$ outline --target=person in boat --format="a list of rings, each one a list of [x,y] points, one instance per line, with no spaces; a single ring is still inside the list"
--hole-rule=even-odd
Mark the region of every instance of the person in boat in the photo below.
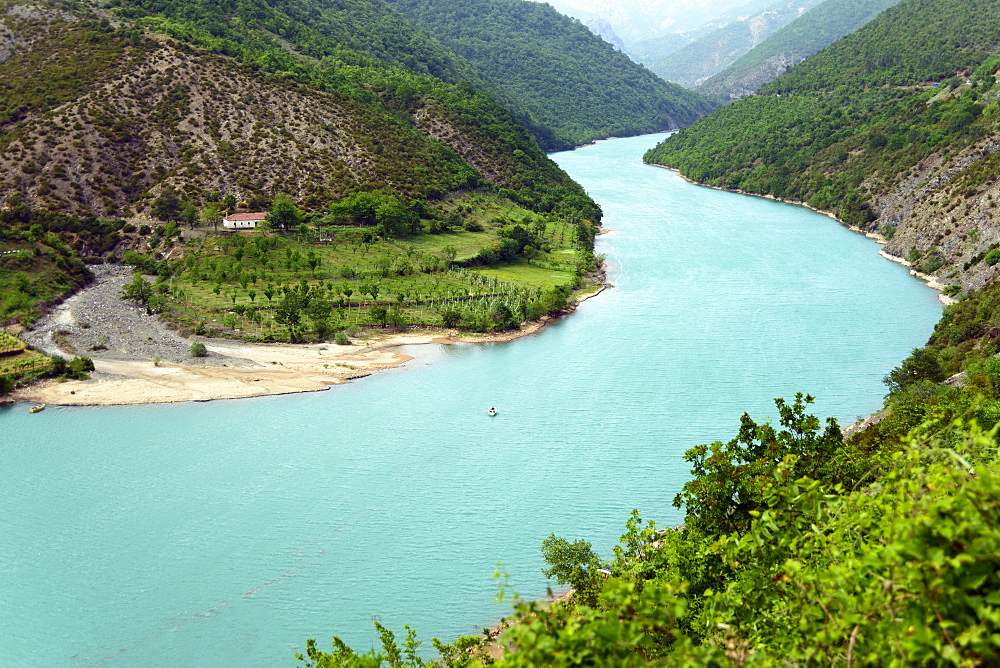
[[[492,416],[497,414],[497,411],[495,407],[491,407],[488,412],[488,414]]]

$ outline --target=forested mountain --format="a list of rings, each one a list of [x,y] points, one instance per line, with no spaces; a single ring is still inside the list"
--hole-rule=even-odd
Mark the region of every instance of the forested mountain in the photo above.
[[[414,274],[447,274],[455,267],[534,261],[506,290],[503,309],[478,297],[475,273],[436,278],[465,297],[448,309],[448,325],[482,330],[507,327],[564,306],[569,292],[593,266],[592,244],[601,209],[543,153],[527,129],[479,86],[489,87],[474,67],[377,0],[198,2],[194,0],[119,0],[109,5],[78,2],[4,2],[0,22],[0,320],[29,326],[45,308],[90,279],[81,257],[92,263],[128,261],[175,283],[159,287],[155,309],[189,332],[234,307],[242,314],[223,328],[229,335],[301,340],[303,307],[321,289],[358,291],[371,276],[385,289],[396,283],[397,307],[392,315],[378,303],[378,289],[364,304],[376,312],[362,320],[360,299],[349,323],[349,299],[341,292],[339,317],[328,300],[316,298],[325,310],[308,335],[322,337],[349,324],[424,323],[441,326],[443,313],[424,306],[432,291]],[[295,229],[295,237],[269,240],[252,258],[241,244],[218,242],[193,251],[184,233],[211,234],[225,213],[271,209],[276,230]],[[271,301],[276,289],[298,285],[288,304],[294,318],[285,322]],[[268,305],[256,304],[253,284],[264,274],[285,285],[267,283]],[[423,252],[401,251],[394,241],[398,236],[423,237]],[[287,254],[278,273],[266,255],[283,249]],[[346,259],[341,274],[322,264]],[[307,256],[311,272],[300,276]]]
[[[887,238],[886,252],[914,263],[923,272],[934,276],[952,292],[980,287],[997,276],[994,259],[984,260],[1000,243],[1000,224],[995,207],[1000,169],[994,156],[1000,135],[996,75],[1000,61],[1000,14],[995,1],[905,0],[855,32],[763,87],[758,95],[738,101],[667,140],[646,155],[647,161],[674,167],[698,182],[804,202],[837,215],[841,220]]]
[[[723,71],[706,80],[696,89],[700,92],[727,101],[756,92],[761,86],[783,74],[787,69],[828,46],[838,39],[858,29],[886,9],[898,4],[899,0],[826,0],[769,37]]]
[[[350,49],[345,42],[363,42],[368,53],[404,63],[410,60],[444,77],[461,79],[469,65],[375,1],[336,4],[288,3],[290,14],[265,3],[119,2],[112,12],[82,8],[79,16],[39,5],[14,5],[4,17],[3,47],[13,55],[0,65],[4,74],[0,91],[0,195],[6,202],[82,214],[116,216],[149,209],[152,201],[168,188],[197,203],[229,194],[240,200],[284,192],[310,208],[355,191],[389,188],[409,197],[431,197],[471,185],[490,183],[541,206],[551,206],[568,192],[581,197],[583,192],[552,164],[506,110],[465,82],[452,86],[428,75],[419,75]],[[361,27],[361,37],[350,31],[351,19]],[[182,42],[156,36],[167,34]]]
[[[665,79],[679,83],[689,88],[694,88],[710,77],[726,68],[771,35],[799,17],[806,11],[818,4],[821,0],[786,0],[748,18],[731,22],[687,45],[650,67],[652,71]]]
[[[484,77],[502,88],[513,103],[513,109],[530,127],[552,129],[554,137],[539,137],[544,148],[566,148],[607,136],[633,135],[686,125],[713,109],[713,105],[676,85],[662,81],[577,22],[554,11],[549,5],[519,0],[387,0],[391,5],[479,68]]]

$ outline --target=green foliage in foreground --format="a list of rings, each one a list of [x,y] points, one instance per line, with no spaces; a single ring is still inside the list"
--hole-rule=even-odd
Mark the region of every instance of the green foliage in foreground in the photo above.
[[[747,531],[715,537],[711,542],[694,543],[685,528],[661,534],[636,522],[623,540],[646,545],[641,554],[624,554],[613,564],[614,575],[603,583],[596,606],[559,604],[507,632],[518,650],[499,665],[723,665],[799,665],[840,663],[863,665],[985,665],[997,662],[1000,631],[1000,576],[995,557],[1000,541],[996,515],[1000,497],[995,435],[969,425],[956,442],[909,440],[909,450],[895,453],[875,482],[854,490],[791,475],[791,459],[778,466]],[[676,562],[715,560],[728,576],[696,597],[675,566]]]
[[[798,395],[793,403],[778,400],[780,426],[758,425],[745,415],[739,435],[729,442],[694,448],[686,454],[696,474],[675,501],[688,510],[684,526],[663,530],[634,511],[611,561],[600,561],[588,542],[549,537],[543,546],[550,573],[575,586],[572,598],[548,606],[519,602],[516,620],[500,638],[509,651],[494,663],[498,666],[663,665],[677,666],[920,665],[993,665],[1000,659],[1000,472],[996,428],[985,432],[976,422],[946,416],[927,419],[903,437],[887,436],[874,445],[871,438],[843,438],[832,420],[821,430],[819,420],[804,411],[811,398]],[[482,666],[495,662],[479,654],[483,641],[456,654],[454,646],[436,644],[442,656],[437,662],[394,663],[389,652],[370,652],[367,665],[344,662],[343,645],[335,639],[336,652],[327,655],[310,643],[310,658],[317,666],[388,665]],[[973,391],[954,388],[974,404],[984,399]]]

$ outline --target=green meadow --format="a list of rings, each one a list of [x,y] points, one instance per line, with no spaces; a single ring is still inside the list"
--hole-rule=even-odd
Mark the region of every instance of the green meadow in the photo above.
[[[253,230],[192,235],[169,253],[174,259],[156,262],[132,254],[124,260],[138,264],[145,275],[158,274],[149,288],[136,283],[131,296],[186,330],[198,333],[268,341],[326,340],[346,330],[354,335],[363,329],[443,327],[479,332],[515,329],[522,323],[565,308],[568,295],[584,284],[583,277],[594,268],[595,260],[579,227],[585,224],[534,213],[494,195],[478,193],[454,196],[422,222],[424,233],[396,238],[381,238],[370,228],[328,218],[285,231]]]

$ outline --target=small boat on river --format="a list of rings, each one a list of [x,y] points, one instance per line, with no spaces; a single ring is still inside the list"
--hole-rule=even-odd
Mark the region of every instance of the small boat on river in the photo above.
[[[46,404],[42,403],[34,406],[29,409],[30,414],[31,413],[36,413],[41,411],[45,409],[46,405]]]
[[[496,416],[499,412],[493,407],[491,407],[487,412],[488,415],[492,417]]]

